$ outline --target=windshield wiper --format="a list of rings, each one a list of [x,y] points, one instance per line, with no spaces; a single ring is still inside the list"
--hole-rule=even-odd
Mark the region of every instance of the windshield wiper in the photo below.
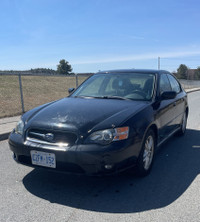
[[[95,97],[89,96],[74,96],[74,98],[93,98]]]
[[[94,98],[105,99],[113,99],[126,100],[131,100],[129,99],[124,97],[116,96],[102,96],[98,97],[94,97]]]
[[[117,96],[74,96],[74,98],[87,98],[102,99],[111,99],[126,100],[131,100],[131,99],[123,97]]]

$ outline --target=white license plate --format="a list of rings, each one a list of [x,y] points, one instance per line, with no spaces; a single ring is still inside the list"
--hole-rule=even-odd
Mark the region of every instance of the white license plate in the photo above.
[[[43,152],[32,150],[31,151],[31,156],[32,164],[42,166],[54,168],[56,168],[56,158],[54,153],[49,153]]]

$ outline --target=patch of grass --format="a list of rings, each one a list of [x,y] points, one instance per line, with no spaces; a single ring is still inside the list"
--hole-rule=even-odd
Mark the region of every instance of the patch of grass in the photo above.
[[[76,87],[76,80],[74,76],[33,76],[22,76],[22,83],[24,103],[25,112],[33,108],[42,104],[62,98],[68,96],[68,88]],[[0,118],[21,114],[22,110],[18,76],[0,76]],[[78,76],[78,83],[81,84],[84,80],[89,78],[84,76]]]

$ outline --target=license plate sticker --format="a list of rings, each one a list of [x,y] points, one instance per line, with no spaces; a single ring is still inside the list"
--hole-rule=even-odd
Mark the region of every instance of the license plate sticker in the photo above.
[[[31,151],[31,156],[32,164],[46,167],[55,168],[56,168],[56,158],[54,153],[49,153],[43,152],[32,150]]]

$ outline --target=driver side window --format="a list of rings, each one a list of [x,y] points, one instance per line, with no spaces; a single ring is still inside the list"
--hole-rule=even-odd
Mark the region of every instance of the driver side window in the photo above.
[[[180,86],[178,82],[176,80],[172,75],[168,75],[169,80],[173,91],[176,91],[174,92],[179,93],[181,90]]]
[[[160,94],[166,91],[171,91],[171,89],[172,91],[171,86],[166,74],[162,74],[160,77],[160,85],[159,83],[160,87]]]

